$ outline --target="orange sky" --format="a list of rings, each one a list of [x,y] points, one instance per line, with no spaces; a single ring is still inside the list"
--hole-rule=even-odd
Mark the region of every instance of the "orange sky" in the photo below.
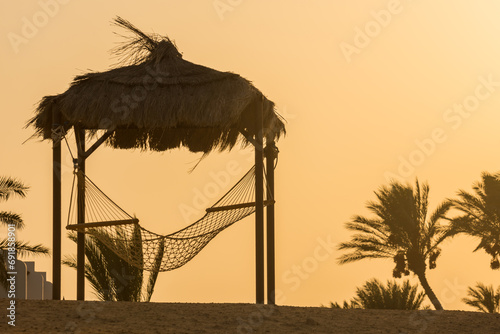
[[[498,162],[500,90],[499,4],[492,1],[395,1],[228,1],[113,1],[38,0],[0,3],[1,68],[0,174],[18,177],[32,187],[26,200],[11,200],[1,208],[22,212],[28,228],[18,233],[20,239],[51,246],[51,145],[33,140],[21,145],[33,132],[23,128],[41,97],[64,92],[74,76],[89,70],[104,71],[114,63],[108,52],[120,39],[109,22],[118,14],[147,32],[165,34],[174,40],[187,60],[217,69],[236,72],[247,78],[276,103],[279,112],[288,119],[287,136],[278,143],[281,153],[276,173],[277,225],[277,288],[282,291],[284,304],[316,306],[353,297],[355,288],[374,276],[382,280],[391,278],[393,264],[387,259],[337,266],[338,251],[318,253],[317,248],[329,241],[336,245],[350,236],[342,225],[353,215],[367,213],[364,204],[374,198],[373,191],[387,182],[388,175],[412,182],[416,178],[429,181],[431,209],[461,188],[469,190],[482,171],[498,172]],[[139,217],[146,229],[167,234],[189,224],[178,208],[192,203],[195,192],[211,182],[210,173],[226,169],[229,161],[236,161],[243,171],[251,166],[252,149],[211,155],[190,175],[188,171],[200,156],[179,150],[161,154],[105,149],[98,150],[87,163],[87,174],[116,202]],[[208,302],[254,302],[253,221],[251,217],[222,233],[185,267],[159,275],[153,301]],[[498,284],[500,274],[489,269],[489,257],[482,253],[471,253],[477,242],[462,236],[446,243],[436,269],[429,272],[429,281],[446,309],[468,309],[460,300],[465,296],[465,288],[478,282]],[[73,270],[63,269],[63,297],[74,300],[76,276]],[[66,206],[72,174],[70,156],[65,151],[64,192]],[[36,267],[51,276],[51,259],[39,259]],[[63,245],[63,255],[75,254],[77,248],[65,238]],[[93,299],[91,289],[87,289],[87,299]],[[299,266],[305,274],[296,274]]]

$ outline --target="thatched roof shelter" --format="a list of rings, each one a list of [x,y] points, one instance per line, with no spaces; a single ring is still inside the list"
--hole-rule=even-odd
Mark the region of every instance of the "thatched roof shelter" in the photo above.
[[[255,135],[255,114],[263,107],[263,126],[276,139],[285,132],[283,120],[275,111],[274,103],[268,99],[247,80],[234,73],[218,71],[184,60],[173,42],[167,37],[144,33],[125,20],[117,18],[114,23],[134,33],[134,37],[129,37],[128,42],[115,50],[123,59],[122,66],[103,72],[89,73],[76,77],[67,91],[58,95],[44,97],[36,110],[36,114],[27,124],[36,127],[36,134],[45,139],[51,139],[53,111],[59,113],[62,123],[66,129],[77,126],[94,133],[98,130],[113,130],[112,134],[105,142],[112,147],[125,149],[136,148],[160,151],[183,146],[194,152],[230,149],[239,141],[247,144],[247,138],[241,134]]]

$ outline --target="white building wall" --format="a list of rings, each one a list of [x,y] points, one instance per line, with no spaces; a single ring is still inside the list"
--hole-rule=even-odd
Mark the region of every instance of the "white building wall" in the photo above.
[[[25,262],[20,260],[16,260],[15,270],[16,268],[15,283],[15,299],[36,299],[41,300],[48,299],[52,299],[52,283],[46,281],[46,272],[37,272],[35,269],[35,263],[32,261]],[[1,285],[0,288],[0,298],[9,298],[8,293]]]

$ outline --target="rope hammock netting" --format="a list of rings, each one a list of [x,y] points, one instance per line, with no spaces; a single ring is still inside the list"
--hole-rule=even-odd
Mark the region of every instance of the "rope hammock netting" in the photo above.
[[[140,225],[138,219],[130,215],[115,203],[86,176],[80,171],[75,172],[73,183],[67,229],[74,230],[95,236],[115,253],[129,263],[137,268],[150,271],[169,271],[183,266],[202,250],[215,236],[233,224],[255,212],[255,165],[218,201],[211,207],[207,209],[205,215],[194,223],[176,232],[166,235],[157,234],[146,229]],[[79,172],[85,178],[85,196],[78,196],[75,183]],[[80,206],[80,212],[84,212],[84,223],[78,224],[77,206]],[[275,202],[269,196],[264,202],[265,206]]]

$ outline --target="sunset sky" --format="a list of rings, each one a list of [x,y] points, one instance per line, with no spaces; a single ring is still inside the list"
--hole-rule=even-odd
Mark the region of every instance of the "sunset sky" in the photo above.
[[[465,1],[395,0],[318,1],[275,0],[119,1],[44,0],[1,2],[0,7],[1,62],[0,175],[19,178],[31,187],[27,198],[1,203],[0,209],[22,213],[27,227],[18,233],[19,239],[52,247],[52,216],[51,143],[28,139],[34,130],[24,127],[42,96],[64,93],[74,76],[91,71],[105,71],[117,61],[108,53],[121,39],[111,21],[120,15],[146,32],[160,33],[173,39],[186,60],[224,71],[232,71],[246,78],[277,104],[277,111],[287,119],[287,135],[278,142],[280,153],[276,176],[276,283],[283,305],[319,306],[353,297],[356,288],[372,277],[385,281],[392,278],[392,260],[370,260],[339,266],[336,246],[351,235],[343,226],[354,214],[367,214],[366,202],[375,198],[373,192],[393,178],[414,184],[416,178],[430,184],[430,210],[461,189],[469,190],[483,171],[498,173],[500,86],[500,4],[490,0]],[[87,161],[87,175],[130,214],[136,214],[145,228],[163,234],[174,232],[202,216],[185,217],[179,208],[192,204],[196,193],[213,181],[211,174],[227,170],[230,161],[242,168],[240,174],[231,177],[234,184],[252,165],[252,148],[212,154],[189,174],[201,155],[178,150],[161,153],[100,149]],[[160,302],[254,302],[254,216],[224,231],[187,265],[172,272],[160,273],[152,300]],[[478,242],[464,236],[445,242],[436,269],[428,271],[428,280],[445,309],[471,309],[460,301],[466,294],[466,287],[479,282],[498,285],[500,272],[489,269],[490,258],[483,252],[472,253]],[[68,151],[63,149],[63,221],[66,216],[73,169]],[[63,297],[76,299],[76,271],[63,267]],[[51,258],[36,258],[36,268],[52,279]],[[76,246],[64,237],[63,255],[76,254]],[[226,184],[215,197],[207,196],[208,208],[230,187]],[[86,292],[87,299],[95,299],[89,286]]]

